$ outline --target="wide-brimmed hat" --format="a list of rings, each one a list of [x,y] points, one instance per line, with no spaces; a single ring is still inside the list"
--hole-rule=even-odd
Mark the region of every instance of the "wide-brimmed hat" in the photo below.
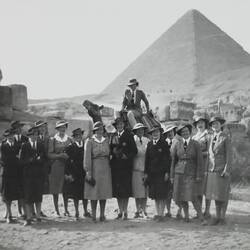
[[[67,122],[64,120],[59,120],[61,121],[57,121],[56,124],[55,129],[60,128],[58,127],[66,126],[67,129],[68,125],[68,122]]]
[[[176,130],[176,133],[180,135],[182,128],[183,130],[186,126],[189,130],[190,131],[192,131],[192,125],[189,123],[183,123],[179,125]]]
[[[105,128],[106,132],[112,134],[112,133],[116,133],[117,130],[116,129],[112,124],[109,124],[105,126]]]
[[[98,121],[94,123],[93,127],[93,131],[95,131],[102,127],[103,129],[104,127],[104,126],[102,122]]]
[[[161,130],[163,129],[159,126],[153,126],[153,127],[149,129],[148,133],[150,134],[157,130],[163,131]]]
[[[164,127],[163,128],[163,134],[170,132],[172,130],[177,128],[178,127],[174,124],[170,124]]]
[[[6,137],[11,136],[9,135],[14,135],[14,130],[12,129],[8,129],[4,131],[3,136]]]
[[[40,120],[38,122],[37,120],[34,124],[35,127],[38,128],[46,124],[47,124],[47,122]]]
[[[134,84],[138,86],[139,84],[139,82],[135,79],[137,78],[133,78],[129,79],[129,81],[127,85],[130,86],[134,85]]]
[[[76,128],[78,129],[74,129],[72,132],[72,137],[74,137],[78,135],[82,135],[84,132],[85,131],[80,128]]]
[[[194,119],[193,125],[196,126],[198,122],[202,120],[207,124],[208,124],[209,120],[204,116],[200,115],[198,116],[194,116],[193,121]]]
[[[121,122],[124,123],[124,121],[122,117],[117,117],[113,123],[111,124],[116,127],[117,124]]]
[[[12,129],[16,129],[24,126],[25,124],[21,122],[18,120],[16,121],[11,122],[10,126],[11,126]]]
[[[141,128],[146,129],[147,127],[141,123],[136,123],[132,129],[132,130],[136,130]]]
[[[215,116],[211,118],[209,122],[209,126],[211,126],[213,122],[217,121],[221,123],[222,126],[226,121],[225,119],[220,116]]]
[[[26,135],[29,136],[33,135],[35,132],[38,132],[38,127],[34,126],[30,128],[29,128]]]

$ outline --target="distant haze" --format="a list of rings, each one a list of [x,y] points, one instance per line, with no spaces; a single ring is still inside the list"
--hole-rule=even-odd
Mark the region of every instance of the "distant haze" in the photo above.
[[[23,83],[27,85],[29,97],[34,99],[66,97],[84,95],[94,93],[99,93],[104,89],[134,60],[186,12],[190,9],[197,9],[239,43],[246,51],[250,52],[250,37],[248,26],[250,22],[250,1],[222,0],[212,0],[208,1],[194,0],[185,1],[181,0],[172,1],[164,0],[104,0],[52,0],[0,0],[0,8],[1,12],[0,19],[0,67],[3,73],[2,84]]]

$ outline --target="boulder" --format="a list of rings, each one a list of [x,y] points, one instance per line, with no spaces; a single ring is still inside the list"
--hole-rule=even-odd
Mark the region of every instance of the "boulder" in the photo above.
[[[0,106],[6,106],[11,107],[12,105],[12,91],[10,87],[8,86],[0,86]]]
[[[13,109],[23,111],[27,109],[28,103],[27,93],[27,89],[25,85],[15,84],[14,85],[10,85],[10,87],[12,91],[12,103]]]

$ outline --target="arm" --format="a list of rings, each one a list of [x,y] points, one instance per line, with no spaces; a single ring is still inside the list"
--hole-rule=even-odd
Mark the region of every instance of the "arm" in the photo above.
[[[195,142],[196,152],[196,179],[199,180],[201,179],[204,172],[203,169],[204,169],[204,165],[202,153],[201,148],[199,143]]]
[[[84,169],[86,173],[87,178],[91,178],[92,174],[92,144],[91,139],[87,139],[84,146],[84,158],[83,163]]]
[[[223,176],[229,174],[231,171],[232,155],[231,141],[230,140],[228,136],[227,136],[224,142],[225,149],[226,159],[226,163],[222,174]]]
[[[145,104],[147,111],[148,113],[149,111],[149,103],[147,98],[144,92],[142,90],[141,94],[142,92],[142,99]]]
[[[145,166],[144,171],[145,175],[148,175],[149,173],[149,142],[147,145],[145,156]]]
[[[132,159],[138,152],[138,150],[136,144],[134,140],[134,138],[131,133],[128,137],[128,145],[129,149],[128,151],[127,158]]]
[[[171,163],[170,174],[170,178],[173,183],[174,176],[175,166],[175,165],[177,161],[177,158],[176,145],[172,145],[171,150]]]

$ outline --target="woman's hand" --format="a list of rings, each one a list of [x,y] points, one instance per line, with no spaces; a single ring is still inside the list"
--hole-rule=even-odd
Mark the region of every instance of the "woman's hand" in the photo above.
[[[170,178],[171,185],[172,184],[174,183],[174,178]]]
[[[230,174],[226,171],[228,170],[224,169],[221,175],[221,177],[228,177]]]
[[[165,173],[164,180],[165,182],[168,181],[169,177],[169,174],[167,173]]]

